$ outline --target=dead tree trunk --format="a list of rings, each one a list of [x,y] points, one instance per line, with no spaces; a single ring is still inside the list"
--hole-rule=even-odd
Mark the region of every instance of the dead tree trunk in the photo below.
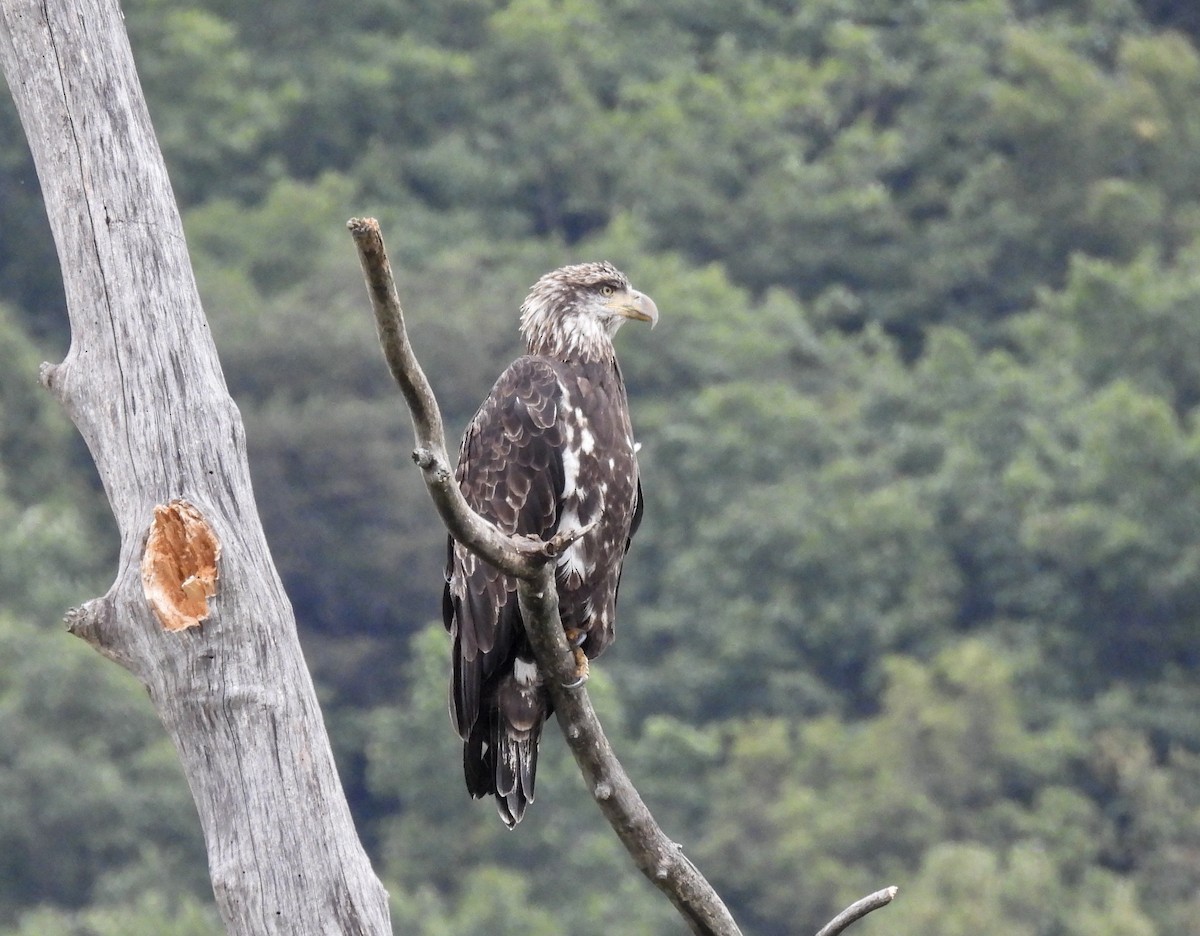
[[[72,330],[71,349],[62,364],[43,366],[42,382],[60,399],[90,447],[121,532],[120,564],[111,589],[68,615],[71,630],[142,680],[179,752],[203,827],[216,901],[230,934],[377,934],[390,932],[387,898],[355,833],[296,632],[292,612],[270,557],[251,490],[241,418],[228,394],[195,287],[178,213],[144,102],[117,0],[0,0],[0,60],[34,155],[62,267]]]

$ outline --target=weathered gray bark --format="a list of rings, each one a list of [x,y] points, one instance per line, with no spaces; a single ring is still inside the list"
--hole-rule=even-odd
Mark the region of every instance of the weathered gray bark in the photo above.
[[[61,400],[91,449],[121,533],[120,567],[110,591],[69,614],[70,629],[142,680],[179,752],[205,834],[215,897],[229,933],[237,934],[390,933],[387,898],[355,834],[287,600],[270,557],[252,495],[241,419],[229,396],[196,291],[177,210],[141,92],[117,0],[0,0],[0,60],[34,155],[62,267],[72,330],[72,346],[63,364],[43,367],[43,382]],[[155,507],[176,499],[189,501],[221,542],[218,579],[209,617],[199,626],[168,632],[148,604],[140,571]]]

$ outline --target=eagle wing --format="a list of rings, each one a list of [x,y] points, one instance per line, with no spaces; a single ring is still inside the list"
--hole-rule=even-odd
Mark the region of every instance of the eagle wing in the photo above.
[[[455,475],[468,504],[504,532],[550,538],[557,528],[563,484],[563,432],[560,412],[562,389],[556,372],[545,359],[527,356],[515,360],[498,380],[466,430]],[[523,638],[514,581],[450,539],[443,604],[444,622],[453,639],[451,713],[459,735],[466,741],[480,715],[481,701],[495,680],[512,666],[512,659]]]

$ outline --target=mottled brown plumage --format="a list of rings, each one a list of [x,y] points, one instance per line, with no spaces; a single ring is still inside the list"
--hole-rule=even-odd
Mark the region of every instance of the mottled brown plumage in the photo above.
[[[549,538],[561,531],[595,525],[559,557],[556,578],[563,624],[589,659],[598,656],[613,640],[618,586],[625,554],[641,515],[642,504],[637,461],[625,389],[611,341],[619,326],[628,319],[656,322],[658,313],[652,299],[632,289],[626,277],[608,262],[563,267],[539,279],[522,306],[521,325],[528,351],[502,374],[465,432],[456,477],[469,504],[505,532]],[[443,606],[444,622],[453,639],[450,713],[464,745],[464,774],[472,797],[495,795],[500,816],[510,828],[519,822],[534,793],[538,745],[542,727],[552,708],[527,639],[517,603],[515,582],[450,541]]]

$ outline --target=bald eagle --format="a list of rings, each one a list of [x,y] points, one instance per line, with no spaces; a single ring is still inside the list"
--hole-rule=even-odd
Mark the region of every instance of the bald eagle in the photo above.
[[[643,502],[626,392],[612,340],[625,320],[657,322],[657,306],[609,262],[593,262],[563,267],[540,278],[521,306],[520,326],[528,352],[504,370],[466,430],[455,475],[468,504],[506,533],[549,537],[594,524],[557,558],[556,579],[562,621],[583,675],[587,660],[598,656],[613,641],[617,593],[625,553],[641,518]],[[552,706],[519,611],[515,581],[449,540],[442,617],[453,642],[450,713],[462,742],[466,788],[474,798],[494,795],[501,819],[512,829],[533,800],[539,739]]]

